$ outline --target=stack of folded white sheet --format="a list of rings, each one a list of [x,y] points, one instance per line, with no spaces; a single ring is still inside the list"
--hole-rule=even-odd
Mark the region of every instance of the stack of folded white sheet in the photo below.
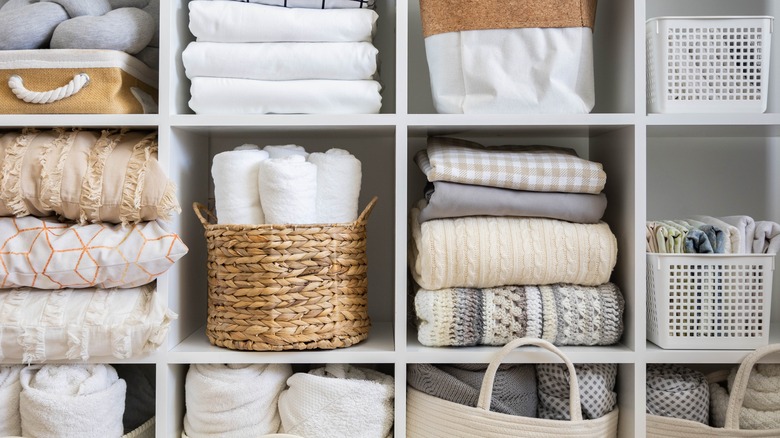
[[[188,105],[198,114],[246,113],[250,114],[289,113],[349,114],[378,113],[381,106],[380,84],[374,79],[377,72],[377,50],[372,43],[378,16],[370,7],[374,2],[346,0],[325,2],[315,1],[284,2],[288,7],[281,6],[277,0],[256,0],[252,2],[197,0],[189,3],[190,15],[189,28],[196,38],[183,52],[183,61],[187,77],[191,79],[191,99]]]

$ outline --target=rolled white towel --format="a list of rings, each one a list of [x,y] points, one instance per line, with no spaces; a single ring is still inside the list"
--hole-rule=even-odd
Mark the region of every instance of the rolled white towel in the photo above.
[[[317,166],[306,161],[301,155],[292,155],[281,158],[264,160],[260,166],[260,175],[258,183],[262,208],[265,214],[266,223],[273,224],[307,224],[316,222]]]
[[[267,145],[262,149],[267,152],[272,159],[281,158],[292,155],[300,155],[307,159],[309,155],[303,146],[292,144],[285,145]]]
[[[739,253],[748,254],[752,253],[753,237],[755,234],[755,230],[756,226],[754,220],[750,216],[742,215],[736,215],[717,218],[724,222],[737,228],[737,230],[742,241],[742,245],[740,249]]]
[[[260,147],[254,144],[244,144],[239,146],[238,146],[233,149],[234,151],[249,150],[258,150],[261,148]]]
[[[191,438],[232,438],[255,437],[278,432],[280,420],[277,408],[278,398],[292,372],[291,366],[287,364],[250,364],[234,365],[212,364],[195,364],[190,366],[185,383],[185,399],[187,412],[184,417],[184,433]]]
[[[214,157],[211,171],[214,185],[217,218],[219,224],[261,224],[265,223],[258,187],[258,174],[261,162],[269,158],[269,153],[253,148],[244,148],[245,144],[236,150],[219,153]]]
[[[21,425],[21,421],[19,409],[19,403],[21,388],[20,377],[21,365],[4,365],[0,367],[0,436],[18,436],[22,434]]]
[[[755,224],[755,233],[753,239],[753,253],[760,254],[775,254],[780,252],[780,224],[770,221],[757,221]]]
[[[392,435],[394,411],[394,381],[393,377],[374,370],[343,364],[329,364],[324,367],[315,369],[307,373],[297,373],[288,379],[289,388],[282,393],[279,399],[279,408],[282,424],[281,432],[312,438],[384,438]]]
[[[309,157],[309,161],[317,166],[317,189],[316,210],[318,223],[342,223],[351,222],[357,219],[358,211],[358,204],[362,177],[361,162],[346,150],[334,148],[324,153],[312,153]]]
[[[123,433],[123,414],[125,403],[126,384],[124,380],[119,379],[114,368],[105,364],[69,364],[67,365],[48,365],[27,367],[21,371],[21,381],[20,410],[23,436],[40,438],[87,437],[103,438],[121,437]]]

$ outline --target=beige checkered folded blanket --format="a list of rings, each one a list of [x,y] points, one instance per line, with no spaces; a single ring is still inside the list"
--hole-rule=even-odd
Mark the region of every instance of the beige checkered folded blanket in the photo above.
[[[474,142],[458,139],[442,137],[429,137],[427,149],[418,152],[415,157],[415,161],[430,181],[444,181],[521,190],[549,192],[584,193],[598,194],[602,191],[606,182],[606,175],[600,163],[592,162],[578,157],[573,149],[549,146],[498,146],[486,147]]]

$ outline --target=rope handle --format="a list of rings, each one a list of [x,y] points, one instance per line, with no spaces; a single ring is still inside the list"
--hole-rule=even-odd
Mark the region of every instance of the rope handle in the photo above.
[[[8,85],[11,90],[17,98],[27,103],[42,104],[52,103],[73,96],[89,84],[91,78],[85,73],[79,73],[74,76],[72,80],[65,85],[50,91],[37,92],[29,90],[24,86],[22,78],[18,75],[13,75],[9,78]]]
[[[213,223],[217,223],[217,218],[204,204],[197,202],[193,202],[193,209],[204,228],[206,228]],[[367,205],[354,223],[365,223],[377,202],[378,202],[378,197],[374,196]]]
[[[763,357],[773,353],[780,352],[780,344],[769,344],[769,345],[758,348],[744,358],[740,365],[733,383],[726,414],[725,429],[739,430],[740,413],[747,388],[749,377],[754,366]]]
[[[540,347],[555,354],[566,364],[568,371],[570,388],[569,405],[571,421],[583,421],[578,382],[574,365],[562,351],[549,342],[541,339],[533,338],[519,338],[508,343],[495,354],[488,367],[483,379],[478,401],[477,407],[484,410],[489,411],[492,398],[493,387],[496,373],[504,358],[514,349],[521,346],[535,346]]]

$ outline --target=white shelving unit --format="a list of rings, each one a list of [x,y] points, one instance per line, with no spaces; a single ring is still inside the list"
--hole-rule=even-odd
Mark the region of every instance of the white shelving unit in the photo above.
[[[737,364],[746,351],[664,351],[645,340],[645,220],[689,214],[748,214],[759,219],[780,221],[780,39],[774,34],[768,112],[760,115],[647,114],[645,107],[645,60],[644,21],[650,17],[676,15],[771,15],[780,18],[780,0],[599,0],[594,41],[597,104],[592,114],[562,115],[436,115],[432,103],[417,0],[377,0],[380,17],[375,44],[380,51],[384,103],[381,115],[245,115],[199,116],[188,110],[189,84],[182,67],[181,52],[193,38],[188,29],[187,1],[161,0],[160,114],[153,115],[0,115],[0,127],[49,126],[109,127],[124,126],[159,130],[160,160],[178,186],[183,212],[172,221],[191,252],[158,281],[158,289],[181,318],[172,325],[167,345],[153,354],[129,361],[154,365],[157,379],[157,437],[180,437],[184,410],[184,381],[188,363],[336,363],[383,364],[396,372],[396,438],[405,436],[405,386],[407,363],[485,363],[497,348],[431,348],[420,346],[413,327],[408,325],[407,228],[408,208],[422,196],[423,176],[411,160],[430,134],[455,135],[488,143],[540,143],[573,147],[584,157],[603,163],[608,176],[606,191],[609,203],[605,218],[619,240],[619,256],[612,279],[621,289],[626,300],[624,337],[617,346],[562,348],[576,362],[619,363],[620,438],[644,437],[645,364],[652,363],[682,363],[706,366]],[[347,148],[363,162],[362,206],[375,194],[380,200],[369,221],[369,312],[374,325],[368,340],[349,349],[299,352],[238,352],[210,346],[205,336],[206,298],[206,253],[203,229],[190,208],[193,201],[208,202],[210,195],[210,161],[214,154],[245,142],[264,144],[298,143],[314,151],[335,147]],[[551,355],[535,348],[511,353],[509,361],[529,363],[555,361]],[[780,343],[780,295],[775,281],[771,339]],[[780,356],[766,359],[780,363]]]

